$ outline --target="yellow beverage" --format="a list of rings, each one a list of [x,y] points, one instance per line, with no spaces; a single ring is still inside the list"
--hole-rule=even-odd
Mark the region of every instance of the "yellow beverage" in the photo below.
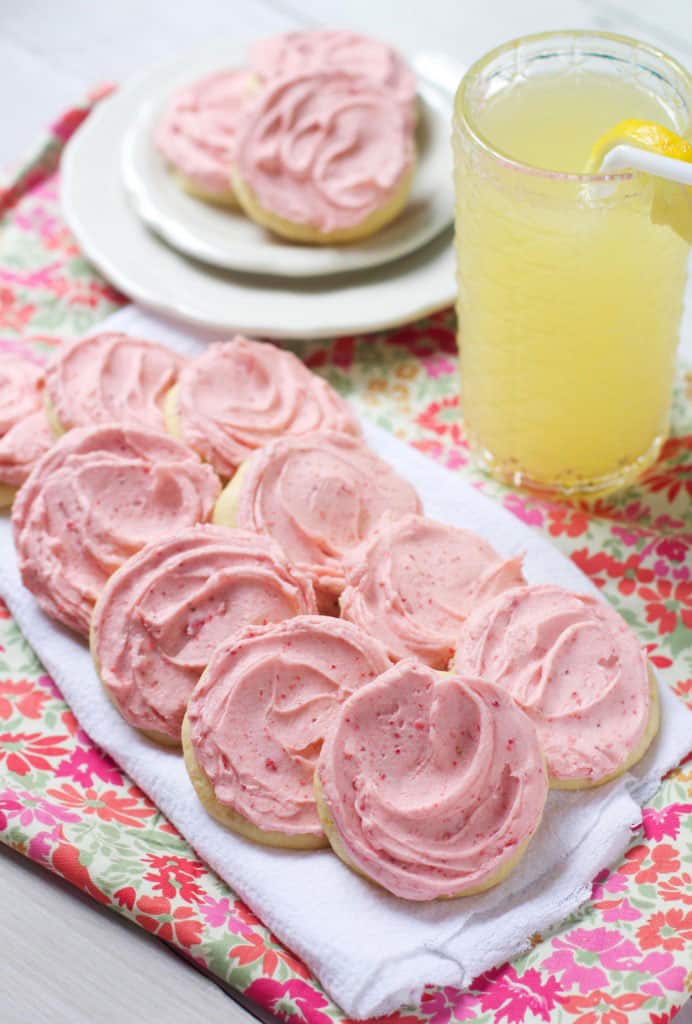
[[[652,180],[622,173],[607,180],[582,174],[595,141],[618,122],[630,117],[655,121],[684,135],[689,131],[692,88],[684,70],[658,52],[621,38],[589,33],[559,33],[521,40],[501,48],[470,69],[457,94],[454,136],[457,206],[458,305],[463,411],[470,442],[489,469],[506,479],[564,493],[597,493],[626,483],[655,458],[667,431],[674,364],[689,248],[671,226],[652,223]]]

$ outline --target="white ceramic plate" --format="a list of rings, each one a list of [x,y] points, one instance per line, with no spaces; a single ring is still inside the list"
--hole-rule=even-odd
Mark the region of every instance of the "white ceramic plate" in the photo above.
[[[65,217],[85,254],[118,289],[140,304],[196,325],[222,331],[237,330],[274,338],[311,338],[367,332],[407,322],[450,304],[455,296],[453,251],[450,228],[414,253],[383,266],[349,274],[293,279],[231,273],[181,255],[145,226],[126,198],[118,156],[125,136],[142,105],[150,101],[147,75],[132,81],[98,105],[67,146],[62,167],[61,196]],[[229,47],[206,47],[203,59],[223,63]]]
[[[175,248],[192,257],[226,269],[291,277],[326,275],[378,266],[411,252],[430,241],[451,223],[453,210],[450,143],[451,101],[443,94],[421,83],[419,90],[419,120],[416,133],[417,168],[407,205],[396,220],[368,239],[343,246],[312,246],[293,244],[256,225],[240,212],[213,206],[185,193],[169,172],[153,141],[154,128],[172,93],[185,83],[224,67],[240,66],[244,57],[230,48],[220,64],[218,57],[205,52],[150,71],[140,80],[150,99],[137,111],[121,145],[122,174],[127,192],[141,218]]]

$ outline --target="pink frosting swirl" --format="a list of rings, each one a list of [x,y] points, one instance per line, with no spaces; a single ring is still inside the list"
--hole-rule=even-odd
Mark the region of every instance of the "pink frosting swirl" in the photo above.
[[[339,71],[321,71],[270,80],[256,97],[237,133],[236,169],[263,209],[294,224],[308,225],[324,233],[356,227],[391,199],[414,163],[415,153],[409,115],[386,90]]]
[[[129,559],[107,582],[96,607],[92,623],[92,647],[103,683],[127,721],[135,727],[178,740],[188,698],[217,646],[249,625],[263,625],[317,610],[310,582],[292,567],[277,544],[268,538],[236,529],[201,524],[149,545]]]
[[[313,790],[313,772],[326,730],[342,702],[382,672],[389,663],[378,642],[349,624],[325,617],[302,616],[262,629],[252,629],[220,646],[188,702],[191,742],[197,760],[213,786],[216,797],[263,831],[318,836],[322,835]]]
[[[490,886],[538,827],[547,795],[547,778],[535,728],[505,692],[485,681],[438,672],[410,658],[358,691],[341,708],[325,738],[317,769],[324,800],[345,851],[353,865],[393,894],[411,900],[425,900],[466,894]]]
[[[165,435],[113,425],[70,430],[37,463],[15,499],[12,516],[15,544],[23,584],[33,593],[44,612],[79,632],[88,633],[92,608],[109,575],[147,542],[174,534],[192,524],[208,519],[220,489],[217,476],[183,445]]]
[[[250,50],[250,64],[254,71],[263,79],[295,75],[320,70],[336,70],[359,76],[388,90],[403,104],[411,106],[416,96],[416,78],[410,67],[396,50],[379,40],[344,30],[315,30],[291,32],[277,35],[257,41]]]
[[[264,447],[249,460],[242,473],[235,525],[271,535],[278,540],[290,559],[312,578],[322,610],[331,610],[345,583],[344,559],[370,533],[386,510],[393,516],[421,511],[420,501],[413,487],[357,439],[344,434],[329,432],[315,432],[301,437],[281,438]]]
[[[121,423],[126,426],[164,431],[162,407],[165,394],[175,382],[178,372],[184,361],[179,355],[162,345],[122,333],[107,332],[85,337],[65,345],[46,371],[46,391],[63,429],[106,423]]]
[[[504,590],[524,582],[521,566],[521,556],[504,560],[481,538],[473,533],[420,516],[412,515],[395,520],[385,517],[368,541],[355,553],[341,600],[341,615],[381,638],[393,661],[413,655],[435,668],[446,668],[452,655],[461,626],[474,607]]]
[[[34,465],[56,442],[44,410],[42,409],[20,420],[0,438],[0,484],[15,488],[20,487],[25,481]]]
[[[221,195],[231,190],[230,165],[234,155],[237,129],[248,102],[249,92],[249,76],[246,70],[221,70],[186,85],[174,94],[155,130],[155,144],[166,160],[192,182],[207,192]]]
[[[180,373],[176,410],[183,439],[224,477],[231,477],[240,463],[256,449],[285,434],[303,434],[322,428],[359,434],[360,428],[347,403],[323,380],[310,372],[294,354],[271,345],[237,336],[229,342],[212,344],[202,356],[189,362]]]
[[[468,619],[460,635],[453,665],[459,670],[479,675],[504,687],[535,723],[553,780],[566,782],[583,780],[595,785],[620,770],[643,738],[650,713],[650,684],[646,657],[632,631],[615,611],[599,600],[548,584],[511,589],[476,611]]]
[[[0,353],[0,437],[4,436],[9,430],[26,417],[42,408],[44,379],[43,370],[31,361],[12,354]]]

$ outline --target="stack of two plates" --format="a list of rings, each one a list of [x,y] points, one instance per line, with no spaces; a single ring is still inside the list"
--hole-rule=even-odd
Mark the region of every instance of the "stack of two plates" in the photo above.
[[[420,115],[417,130],[418,166],[409,201],[398,218],[371,238],[344,246],[305,246],[278,239],[237,212],[209,206],[181,191],[153,145],[153,127],[170,94],[183,83],[223,67],[241,66],[242,55],[227,46],[210,47],[141,75],[99,105],[68,145],[63,164],[61,198],[66,219],[86,255],[118,289],[142,305],[200,327],[280,338],[312,338],[372,331],[409,321],[450,304],[454,295],[454,265],[452,241],[453,194],[450,143],[451,97],[423,79],[419,81]]]

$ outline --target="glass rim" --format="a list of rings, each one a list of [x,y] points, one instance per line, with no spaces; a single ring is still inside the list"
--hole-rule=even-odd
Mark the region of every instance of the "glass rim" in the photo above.
[[[491,63],[499,57],[517,48],[519,44],[545,42],[567,37],[582,38],[586,40],[603,40],[631,46],[649,55],[665,66],[672,75],[684,83],[692,122],[692,75],[681,63],[664,51],[653,45],[630,36],[593,29],[556,29],[516,37],[490,50],[472,64],[461,79],[454,98],[454,130],[459,131],[459,121],[463,118],[465,126],[472,138],[488,155],[511,169],[540,178],[585,184],[616,183],[631,180],[634,176],[633,172],[627,171],[604,173],[565,172],[538,167],[512,157],[497,146],[480,131],[467,110],[468,85]]]

